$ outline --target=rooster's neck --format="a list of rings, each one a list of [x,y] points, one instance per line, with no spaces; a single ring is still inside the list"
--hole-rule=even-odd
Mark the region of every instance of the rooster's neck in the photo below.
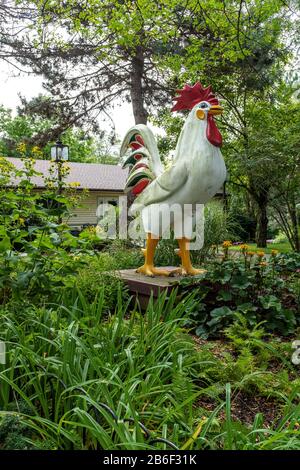
[[[207,121],[206,119],[202,120],[196,119],[190,114],[187,119],[183,127],[179,137],[175,151],[174,159],[186,160],[190,160],[194,157],[201,158],[201,149],[204,146],[211,146],[206,136]]]

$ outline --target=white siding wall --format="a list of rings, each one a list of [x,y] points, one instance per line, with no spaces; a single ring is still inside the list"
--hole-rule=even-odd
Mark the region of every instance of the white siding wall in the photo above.
[[[80,226],[84,224],[97,224],[97,217],[96,213],[98,201],[98,197],[118,197],[121,193],[108,192],[94,191],[90,191],[85,198],[81,200],[80,206],[73,210],[74,215],[67,220],[65,220],[69,225],[74,226]]]

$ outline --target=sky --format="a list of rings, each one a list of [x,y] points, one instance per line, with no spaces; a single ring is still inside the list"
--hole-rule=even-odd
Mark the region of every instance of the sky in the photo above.
[[[17,106],[20,104],[19,95],[20,94],[28,99],[38,95],[39,93],[43,93],[42,82],[42,77],[31,75],[21,74],[12,67],[10,67],[3,62],[2,61],[0,72],[0,104],[15,111]],[[134,119],[130,103],[123,103],[114,108],[110,114],[114,120],[116,132],[121,139],[124,136],[130,127],[134,125]],[[110,126],[109,122],[103,122],[103,126],[106,130],[110,131]]]

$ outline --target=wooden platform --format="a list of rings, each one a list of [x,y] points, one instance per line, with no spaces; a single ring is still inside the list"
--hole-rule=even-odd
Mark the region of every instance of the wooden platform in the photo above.
[[[151,294],[152,293],[154,299],[158,297],[159,293],[167,290],[169,294],[176,286],[176,285],[185,276],[177,275],[169,277],[161,276],[153,277],[147,276],[137,273],[135,269],[126,269],[118,272],[120,276],[128,286],[129,291],[131,295],[134,294],[138,298],[140,305],[143,309],[147,307]],[[162,269],[166,269],[171,271],[177,268],[167,266],[169,267],[162,267]]]

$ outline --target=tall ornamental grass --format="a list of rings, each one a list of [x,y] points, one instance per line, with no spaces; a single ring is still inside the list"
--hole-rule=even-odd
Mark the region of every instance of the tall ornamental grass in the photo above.
[[[264,426],[262,415],[258,414],[250,428],[232,419],[231,407],[232,386],[217,384],[221,392],[212,411],[203,416],[203,411],[197,403],[200,397],[211,392],[215,386],[212,370],[218,368],[217,359],[202,353],[182,326],[195,303],[193,294],[176,303],[176,291],[168,298],[163,294],[155,304],[151,301],[144,315],[136,307],[132,309],[119,292],[114,314],[108,315],[105,308],[104,295],[100,288],[98,297],[91,304],[79,290],[65,299],[61,305],[49,305],[42,307],[10,305],[3,308],[0,315],[0,339],[7,344],[7,363],[0,366],[0,448],[54,449],[163,449],[300,449],[297,427],[300,414],[296,390],[293,397],[285,397],[282,414],[283,418],[270,429]]]

